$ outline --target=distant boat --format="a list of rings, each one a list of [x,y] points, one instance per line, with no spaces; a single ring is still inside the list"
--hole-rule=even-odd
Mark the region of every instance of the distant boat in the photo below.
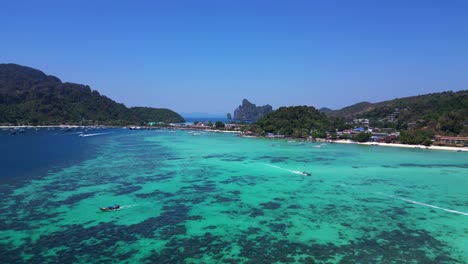
[[[100,210],[103,211],[107,211],[105,212],[111,211],[115,211],[120,209],[120,205],[116,205],[118,204],[110,206],[105,207],[101,207]]]
[[[12,129],[10,130],[10,134],[15,135],[18,133],[25,133],[25,130],[23,129],[17,128]]]
[[[302,172],[303,175],[307,176],[311,176],[312,174],[308,172],[304,172],[306,171]]]

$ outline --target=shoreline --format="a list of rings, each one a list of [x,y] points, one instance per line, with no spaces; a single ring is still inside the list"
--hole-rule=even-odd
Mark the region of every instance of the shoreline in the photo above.
[[[241,131],[237,131],[223,130],[215,130],[208,129],[204,130],[201,131],[204,131],[209,132],[224,133],[238,133],[238,134],[242,133]]]
[[[365,142],[361,143],[350,140],[323,140],[319,141],[314,142],[326,143],[351,144],[368,146],[391,147],[408,148],[417,149],[445,151],[464,152],[468,152],[468,147],[461,147],[439,146],[431,146],[417,145],[413,145],[394,143],[387,143],[369,142]],[[259,138],[279,140],[291,139],[301,141],[307,141],[303,139],[285,138],[273,138],[257,136],[247,136],[241,135],[241,137],[248,138]]]
[[[438,150],[460,152],[468,152],[468,147],[461,147],[439,146],[410,145],[406,144],[392,143],[366,142],[361,143],[349,140],[323,140],[323,142],[329,143],[348,144],[352,144],[368,146],[392,147],[407,148],[417,149],[434,150]],[[0,126],[0,129],[6,129],[29,128],[120,128],[119,126],[115,126],[93,125],[89,126],[69,125],[43,125],[41,126]],[[277,139],[287,139],[285,138],[273,138],[256,136],[254,135],[250,136],[242,135],[242,132],[238,131],[222,130],[208,129],[188,127],[163,127],[168,129],[181,130],[196,130],[210,132],[221,133],[240,134],[241,137],[246,138],[254,138]],[[161,129],[162,127],[153,127],[149,129]],[[303,139],[294,139],[297,140],[305,140]]]
[[[435,150],[453,151],[458,152],[458,151],[463,152],[468,152],[468,147],[461,147],[439,146],[435,146],[413,145],[404,144],[392,143],[388,143],[368,142],[364,142],[362,143],[356,142],[349,140],[338,140],[334,141],[331,141],[331,143],[348,144],[353,144],[369,146],[391,147],[408,148],[416,149]]]
[[[44,128],[123,128],[128,129],[128,126],[117,126],[95,125],[84,126],[76,125],[47,125],[33,126],[27,125],[25,126],[0,126],[0,130],[11,129],[21,129]],[[156,130],[160,129],[179,130],[185,131],[192,130],[202,131],[207,132],[224,133],[228,133],[241,134],[241,131],[225,130],[209,129],[205,128],[191,127],[178,127],[166,126],[164,127],[142,127],[139,129],[133,129],[136,130]]]
[[[0,129],[12,129],[31,128],[79,128],[98,127],[102,127],[117,128],[120,126],[116,126],[96,125],[52,125],[41,125],[35,126],[29,125],[26,125],[22,126],[0,126]]]

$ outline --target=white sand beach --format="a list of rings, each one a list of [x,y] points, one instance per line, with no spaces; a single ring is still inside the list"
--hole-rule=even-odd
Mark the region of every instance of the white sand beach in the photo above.
[[[467,152],[468,152],[468,148],[466,147],[457,147],[439,146],[435,146],[413,145],[402,144],[392,143],[386,143],[368,142],[360,143],[349,140],[338,140],[334,141],[331,141],[335,143],[350,144],[356,144],[374,146],[394,147],[422,149],[433,150],[458,151]]]
[[[205,129],[201,130],[203,131],[210,132],[228,133],[242,133],[241,131],[237,131],[221,130]]]

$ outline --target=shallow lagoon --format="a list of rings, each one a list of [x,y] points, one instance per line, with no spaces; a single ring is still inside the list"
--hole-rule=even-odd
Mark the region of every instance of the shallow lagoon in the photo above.
[[[97,136],[79,137],[79,132],[28,132],[23,135],[0,134],[0,143],[10,142],[9,147],[2,155],[11,156],[13,136],[18,145],[28,143],[26,151],[31,162],[41,158],[42,165],[28,166],[27,162],[19,169],[12,169],[11,160],[2,159],[4,171],[1,178],[0,258],[7,262],[29,262],[38,263],[55,262],[110,263],[121,262],[176,263],[293,263],[375,263],[379,262],[468,263],[468,153],[346,145],[245,138],[219,133],[189,133],[185,131],[130,131],[118,129],[103,133],[83,132]],[[100,212],[98,207],[119,203],[123,208],[115,212]],[[64,147],[64,156],[51,151],[53,158],[47,159],[48,147],[55,151],[54,143]],[[299,173],[304,171],[312,173],[309,177]]]

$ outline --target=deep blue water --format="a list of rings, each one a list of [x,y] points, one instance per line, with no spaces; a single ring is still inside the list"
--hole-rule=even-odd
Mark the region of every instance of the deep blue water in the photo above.
[[[79,134],[105,133],[121,133],[122,129],[74,129],[67,131],[58,128],[52,129],[26,129],[24,133],[10,134],[10,130],[0,130],[0,144],[1,148],[0,155],[0,182],[5,183],[17,183],[39,177],[54,169],[59,169],[89,158],[96,154],[96,147],[97,141],[90,137],[80,137]]]

